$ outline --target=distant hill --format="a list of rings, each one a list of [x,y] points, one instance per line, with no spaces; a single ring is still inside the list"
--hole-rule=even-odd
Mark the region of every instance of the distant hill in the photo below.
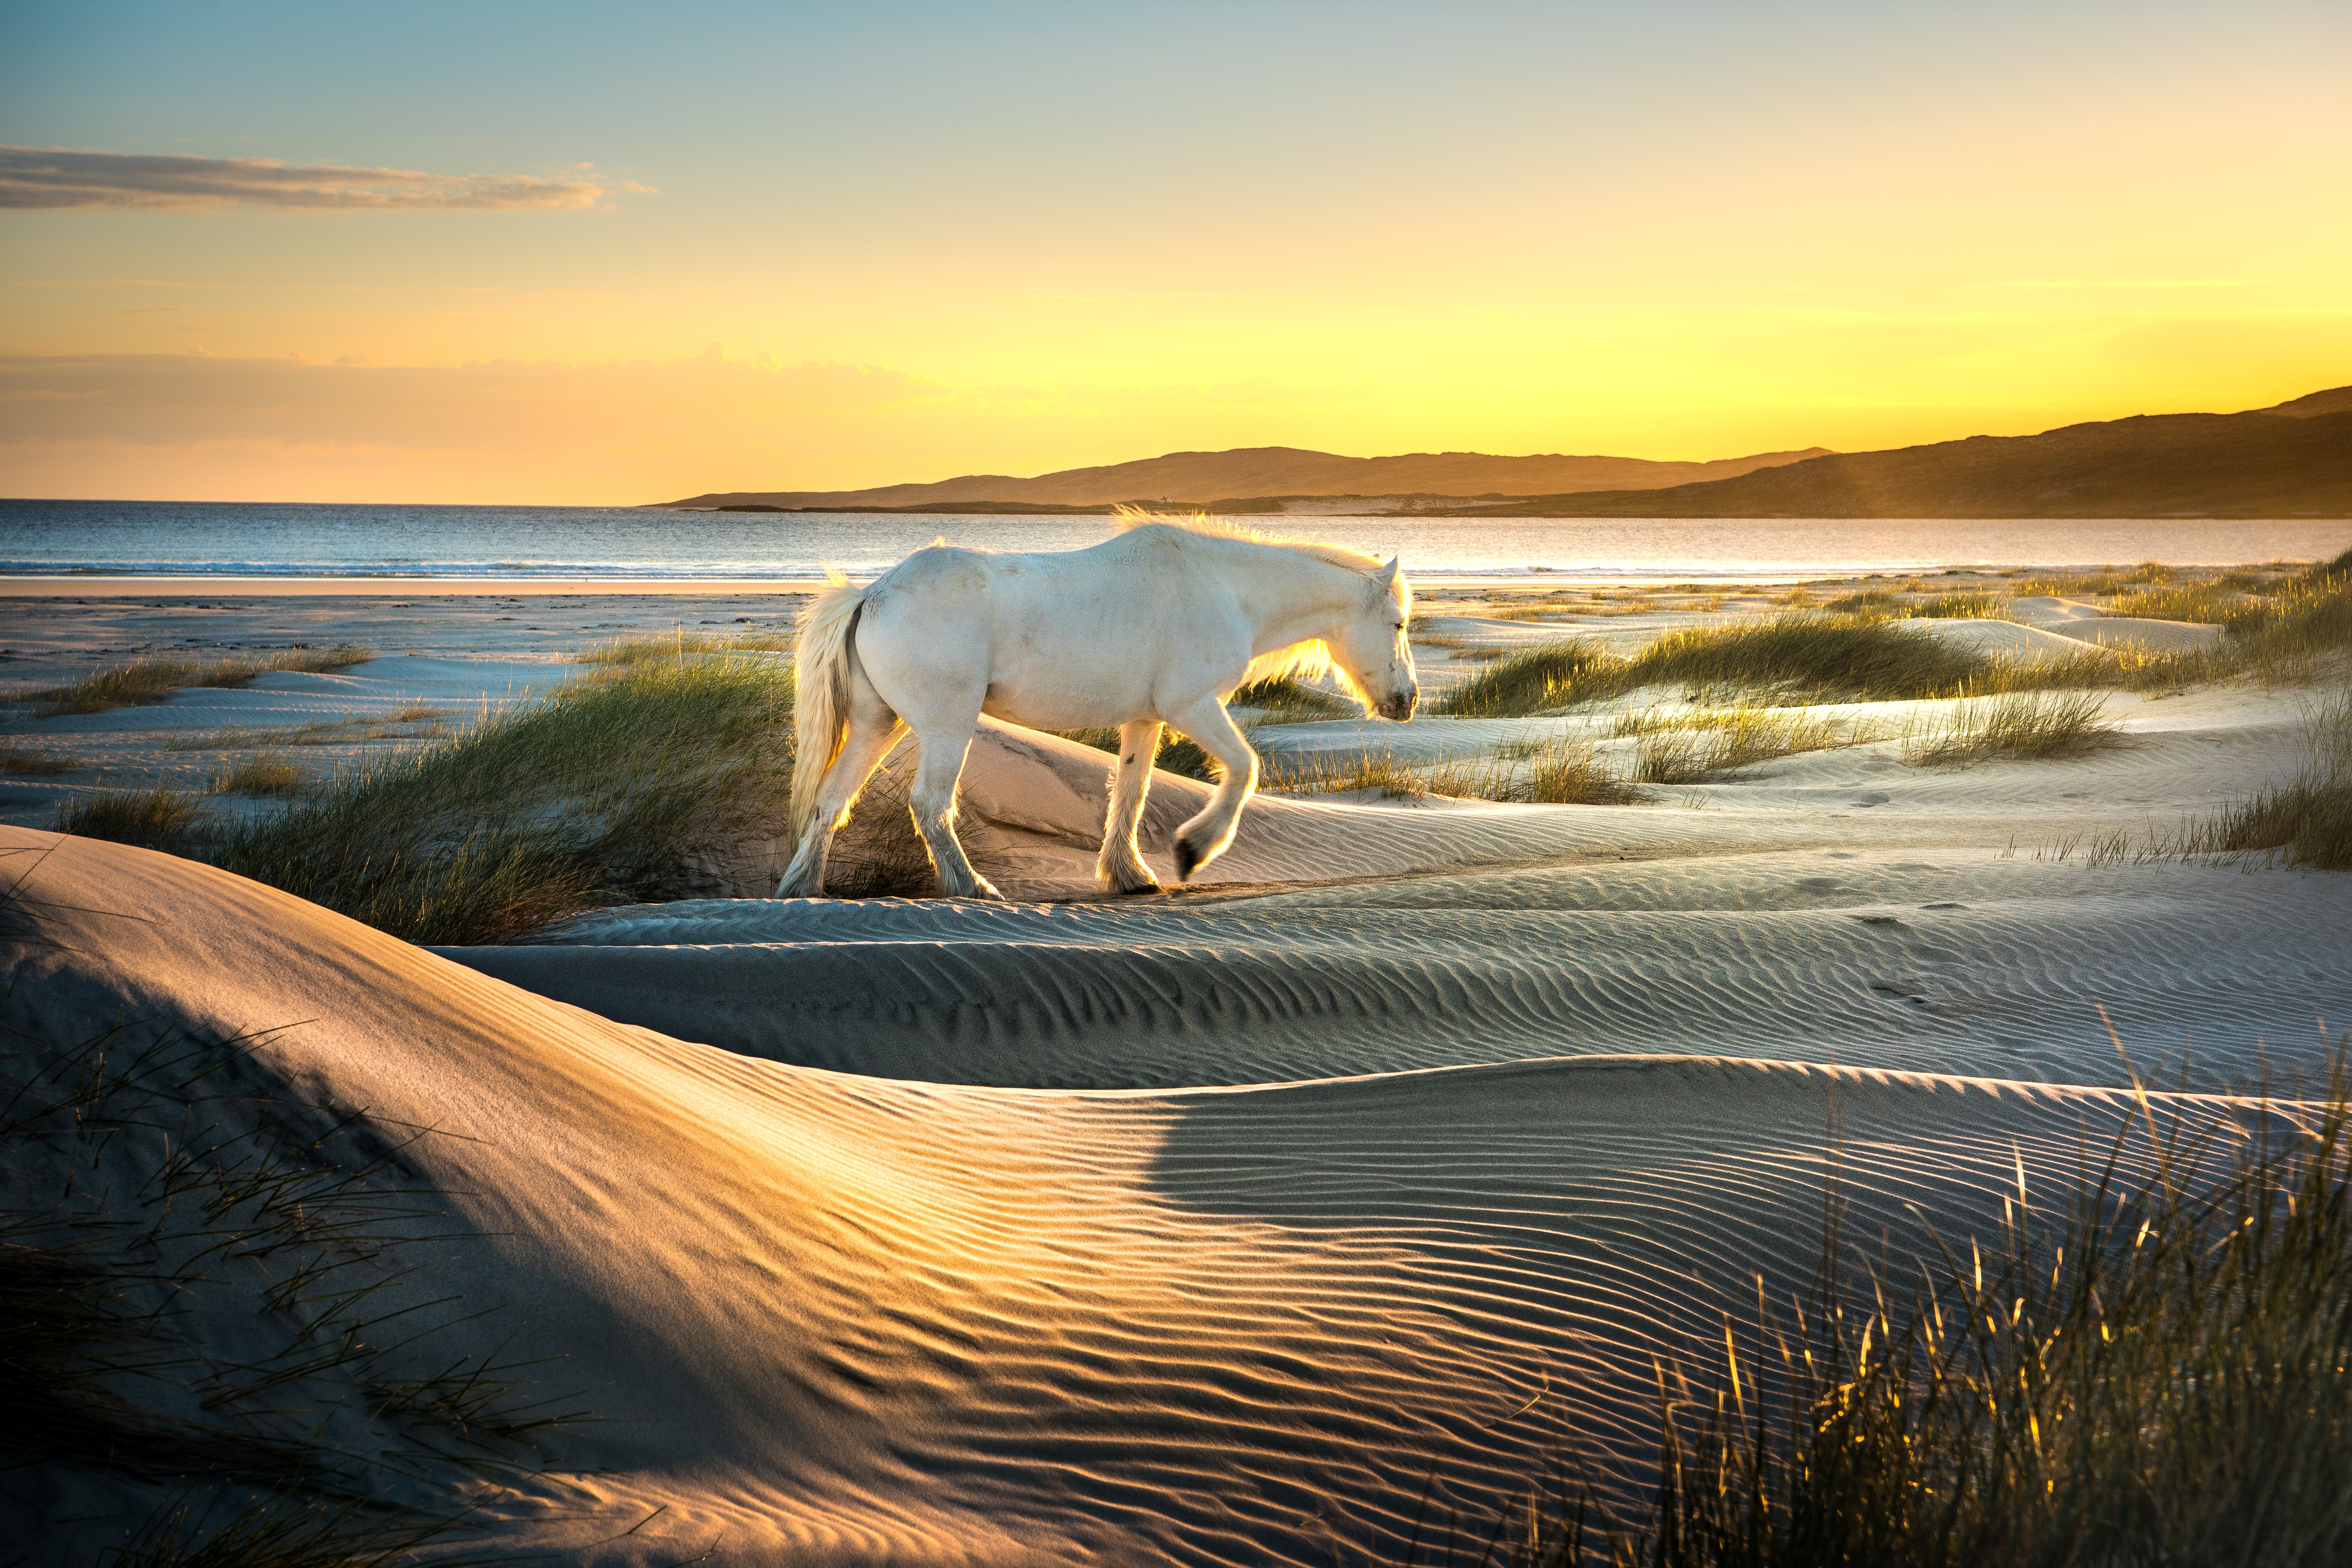
[[[2352,387],[2339,387],[2245,414],[2142,416],[2012,437],[1982,437],[1884,451],[1827,455],[1722,479],[1662,488],[1564,493],[1497,504],[1447,508],[1439,516],[1509,516],[2030,518],[2146,517],[2352,517]]]
[[[1050,506],[1100,507],[1121,502],[1168,500],[1198,504],[1243,498],[1405,495],[1519,497],[1581,490],[1632,490],[1726,479],[1825,454],[1823,447],[1698,462],[1562,455],[1498,457],[1469,452],[1423,453],[1363,459],[1281,446],[1213,452],[1181,452],[1109,466],[1070,469],[1029,478],[982,475],[849,491],[712,492],[663,504],[672,508],[773,507],[782,509],[949,508],[955,503],[1020,503]]]

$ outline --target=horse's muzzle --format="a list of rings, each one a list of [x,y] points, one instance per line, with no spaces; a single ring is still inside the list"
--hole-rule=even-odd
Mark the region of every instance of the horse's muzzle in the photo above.
[[[1378,711],[1382,718],[1396,721],[1410,721],[1417,706],[1418,689],[1416,685],[1391,695],[1380,705]]]

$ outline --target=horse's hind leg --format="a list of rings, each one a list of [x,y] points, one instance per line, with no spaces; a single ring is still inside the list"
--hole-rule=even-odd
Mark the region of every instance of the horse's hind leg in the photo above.
[[[971,867],[954,831],[957,789],[976,721],[976,713],[958,726],[937,723],[916,728],[919,756],[908,804],[914,821],[930,853],[940,898],[1002,899],[1001,893]]]
[[[822,781],[810,828],[780,881],[776,897],[822,897],[831,841],[846,820],[867,779],[903,732],[902,723],[854,662],[849,681],[847,732],[840,753]]]
[[[1097,870],[1097,880],[1116,893],[1158,890],[1160,884],[1138,854],[1135,838],[1137,826],[1149,787],[1161,729],[1160,720],[1133,721],[1120,727],[1120,744]]]
[[[1223,776],[1205,808],[1180,827],[1173,848],[1180,879],[1188,880],[1194,870],[1222,855],[1233,840],[1243,808],[1255,787],[1258,771],[1256,755],[1213,692],[1181,710],[1170,713],[1167,720],[1223,764]]]

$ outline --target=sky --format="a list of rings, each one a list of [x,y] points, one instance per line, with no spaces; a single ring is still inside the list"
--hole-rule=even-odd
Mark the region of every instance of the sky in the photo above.
[[[716,489],[825,489],[1109,463],[1175,450],[1283,444],[1365,456],[1441,449],[1706,458],[1816,445],[1855,450],[2154,412],[2244,409],[2352,381],[2352,8],[2336,0],[1498,4],[671,5],[0,4],[0,495],[155,499],[635,503]]]

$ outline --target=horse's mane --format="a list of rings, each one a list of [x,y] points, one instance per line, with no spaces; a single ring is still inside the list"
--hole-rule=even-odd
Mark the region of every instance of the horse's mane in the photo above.
[[[1330,564],[1367,574],[1382,570],[1385,563],[1371,555],[1332,543],[1269,533],[1234,520],[1214,517],[1202,511],[1189,514],[1162,514],[1126,505],[1115,506],[1112,515],[1114,528],[1125,531],[1150,524],[1160,524],[1207,536],[1232,539],[1304,551]]]

